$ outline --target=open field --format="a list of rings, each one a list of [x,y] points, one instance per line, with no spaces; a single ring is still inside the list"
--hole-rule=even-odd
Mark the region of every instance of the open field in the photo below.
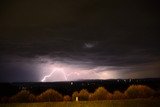
[[[160,107],[160,100],[147,100],[138,99],[134,100],[116,100],[100,101],[87,101],[71,102],[52,102],[36,103],[14,103],[4,104],[0,104],[0,107]]]

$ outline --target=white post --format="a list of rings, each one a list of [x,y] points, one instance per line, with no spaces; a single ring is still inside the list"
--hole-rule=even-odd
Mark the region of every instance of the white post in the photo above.
[[[78,97],[76,97],[76,101],[78,101]]]

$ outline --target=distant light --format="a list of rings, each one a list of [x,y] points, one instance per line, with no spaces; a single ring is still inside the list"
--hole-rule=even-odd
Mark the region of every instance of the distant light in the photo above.
[[[133,80],[131,79],[128,81],[131,82]]]
[[[72,85],[73,85],[73,82],[69,83]]]

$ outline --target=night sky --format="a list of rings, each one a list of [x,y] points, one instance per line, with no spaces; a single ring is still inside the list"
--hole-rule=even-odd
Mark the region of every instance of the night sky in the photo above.
[[[148,78],[160,78],[160,27],[160,15],[159,0],[1,0],[0,3],[0,82],[43,82],[66,81],[74,81],[86,79],[109,79]]]

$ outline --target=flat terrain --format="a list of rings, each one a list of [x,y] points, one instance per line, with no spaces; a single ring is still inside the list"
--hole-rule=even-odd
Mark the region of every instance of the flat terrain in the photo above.
[[[0,107],[160,107],[160,99],[158,100],[147,100],[137,99],[135,100],[118,100],[102,101],[87,101],[71,102],[52,102],[36,103],[16,103],[4,104],[0,104]]]

